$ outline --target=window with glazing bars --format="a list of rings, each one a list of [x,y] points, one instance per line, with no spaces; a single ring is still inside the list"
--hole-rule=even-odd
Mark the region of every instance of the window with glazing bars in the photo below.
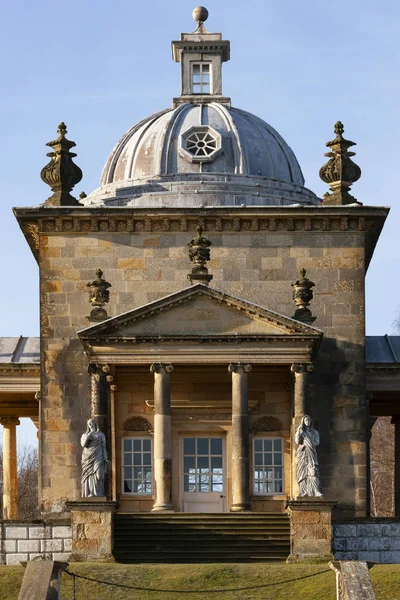
[[[123,438],[123,494],[152,494],[152,442],[151,438]]]
[[[211,90],[210,71],[210,63],[192,63],[192,94],[209,94]]]
[[[223,492],[223,440],[220,438],[184,438],[184,492]]]
[[[253,459],[254,491],[255,494],[283,494],[283,440],[280,438],[257,438],[253,440]]]

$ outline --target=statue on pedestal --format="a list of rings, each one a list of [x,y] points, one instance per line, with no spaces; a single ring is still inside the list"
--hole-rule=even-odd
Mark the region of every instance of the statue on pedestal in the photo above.
[[[320,444],[320,439],[318,431],[312,427],[312,421],[309,415],[304,415],[295,435],[295,442],[298,446],[296,454],[297,479],[299,487],[299,496],[308,496],[323,497],[320,487],[320,481],[319,466],[316,448]]]
[[[81,437],[81,446],[83,447],[82,458],[82,478],[81,480],[83,497],[101,497],[105,495],[104,486],[107,469],[109,462],[107,458],[106,443],[105,435],[101,432],[95,419],[89,419],[87,422],[87,428],[85,433]]]

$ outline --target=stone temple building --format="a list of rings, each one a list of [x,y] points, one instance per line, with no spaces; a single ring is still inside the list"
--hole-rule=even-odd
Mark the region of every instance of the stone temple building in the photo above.
[[[8,545],[2,557],[8,563],[42,553],[85,559],[114,557],[123,560],[189,560],[306,558],[349,555],[348,536],[356,538],[360,522],[366,527],[369,514],[369,438],[374,416],[396,416],[396,398],[400,388],[399,341],[388,337],[365,338],[365,275],[389,208],[364,205],[350,194],[350,187],[361,175],[340,121],[336,125],[320,175],[330,188],[321,200],[306,187],[299,163],[286,141],[263,119],[232,105],[222,86],[223,63],[230,59],[230,42],[206,30],[207,10],[195,9],[196,30],[172,42],[172,58],[180,64],[181,90],[169,107],[143,119],[128,130],[111,152],[102,173],[99,188],[77,199],[70,194],[82,176],[62,122],[41,176],[54,192],[41,206],[16,208],[15,215],[40,268],[40,338],[2,338],[0,386],[0,420],[4,427],[4,510],[1,534]],[[16,500],[15,429],[21,416],[29,416],[39,425],[39,501],[42,525],[18,522]],[[92,416],[106,436],[108,459],[104,496],[81,497],[81,436]],[[318,452],[322,496],[298,497],[295,432],[307,413],[321,436]],[[400,516],[400,462],[396,463],[396,512]],[[400,425],[396,425],[396,457],[400,459]],[[366,549],[353,544],[352,558]],[[332,549],[332,537],[341,539]]]

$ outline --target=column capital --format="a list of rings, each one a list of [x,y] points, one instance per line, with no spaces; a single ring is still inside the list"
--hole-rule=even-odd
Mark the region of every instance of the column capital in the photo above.
[[[102,364],[91,362],[88,366],[88,373],[91,374],[100,376],[101,375],[106,375],[110,373],[111,369],[109,365],[107,364]]]
[[[314,368],[313,364],[311,363],[306,362],[302,363],[292,363],[291,368],[291,372],[298,374],[301,373],[312,373]]]
[[[20,425],[20,422],[18,417],[12,416],[7,416],[3,417],[0,417],[0,424],[4,426],[4,427],[13,426],[13,425],[16,426]]]
[[[233,373],[237,373],[241,371],[244,373],[249,373],[252,369],[251,364],[247,363],[243,363],[237,362],[239,363],[233,363],[233,362],[228,364],[228,372]]]
[[[173,365],[168,363],[152,363],[150,367],[150,372],[160,374],[170,373],[173,372]]]

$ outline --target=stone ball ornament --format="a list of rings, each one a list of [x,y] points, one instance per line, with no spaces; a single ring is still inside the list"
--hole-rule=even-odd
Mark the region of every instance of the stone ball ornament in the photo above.
[[[193,19],[199,23],[200,24],[204,22],[208,19],[209,13],[207,9],[205,7],[201,6],[197,6],[193,11],[192,13]]]

